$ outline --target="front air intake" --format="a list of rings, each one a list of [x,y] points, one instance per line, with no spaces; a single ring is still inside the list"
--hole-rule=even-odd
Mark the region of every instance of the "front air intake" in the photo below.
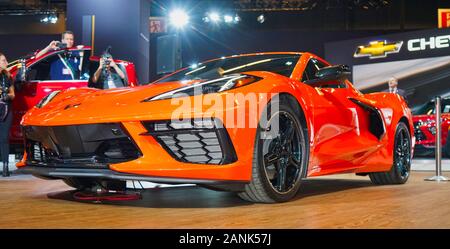
[[[162,121],[146,121],[142,122],[148,132],[143,135],[152,135],[172,157],[181,162],[204,164],[212,164],[219,165],[228,164],[236,161],[237,157],[233,146],[226,130],[218,119],[191,119],[186,121],[172,121],[168,120]]]
[[[99,124],[60,126],[47,127],[39,126],[25,126],[23,129],[27,154],[27,164],[38,166],[63,167],[84,167],[107,168],[109,164],[118,163],[134,160],[141,156],[141,152],[130,137],[119,123],[109,123],[105,124]]]

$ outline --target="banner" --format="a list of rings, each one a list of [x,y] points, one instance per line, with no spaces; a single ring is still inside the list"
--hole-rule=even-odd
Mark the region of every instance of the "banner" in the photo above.
[[[352,71],[352,81],[355,87],[365,93],[385,91],[388,89],[388,81],[392,78],[397,79],[399,88],[405,91],[406,100],[411,107],[418,107],[437,95],[444,97],[450,96],[450,29],[434,29],[383,35],[359,39],[325,43],[325,59],[334,64],[344,64],[349,65]]]

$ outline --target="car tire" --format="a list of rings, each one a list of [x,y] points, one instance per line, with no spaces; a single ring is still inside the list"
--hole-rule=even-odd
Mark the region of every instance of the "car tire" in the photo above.
[[[401,122],[397,125],[394,142],[393,164],[391,168],[388,172],[377,172],[369,173],[369,176],[372,182],[373,183],[378,185],[399,184],[404,184],[408,179],[410,174],[411,162],[411,139],[408,128],[405,123]]]
[[[245,191],[238,194],[239,197],[250,202],[268,203],[283,202],[288,201],[296,195],[299,189],[302,178],[307,168],[309,147],[307,131],[300,121],[300,113],[295,111],[291,106],[278,101],[270,103],[264,114],[269,118],[266,126],[259,122],[255,138],[252,166],[252,179],[250,183],[245,186]],[[272,136],[272,139],[265,137],[268,133],[268,127],[272,128],[272,121],[279,117],[279,131],[276,136]],[[278,104],[279,108],[276,112],[271,113],[271,107],[274,103]],[[271,157],[270,163],[267,157]],[[284,174],[284,178],[279,176]],[[275,150],[280,153],[274,153]],[[270,151],[270,153],[264,153]]]

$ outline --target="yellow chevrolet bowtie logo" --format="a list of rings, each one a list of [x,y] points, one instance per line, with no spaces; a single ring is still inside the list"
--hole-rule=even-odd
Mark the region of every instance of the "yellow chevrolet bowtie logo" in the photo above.
[[[354,54],[354,58],[361,57],[367,57],[367,55],[370,59],[379,58],[383,58],[387,56],[387,54],[394,53],[398,53],[400,50],[403,43],[403,41],[395,42],[391,42],[387,43],[386,41],[373,41],[366,45],[362,46],[358,46]]]

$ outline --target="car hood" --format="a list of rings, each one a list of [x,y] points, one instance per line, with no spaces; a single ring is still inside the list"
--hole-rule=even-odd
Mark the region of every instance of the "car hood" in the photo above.
[[[74,124],[82,124],[114,122],[160,119],[171,117],[172,112],[182,104],[179,98],[149,101],[143,101],[164,93],[189,85],[195,84],[200,82],[198,79],[191,81],[180,81],[157,83],[142,86],[127,88],[119,88],[106,90],[102,90],[89,88],[82,88],[64,91],[56,96],[51,102],[41,108],[34,107],[24,115],[21,125],[29,125],[52,126]],[[262,72],[254,71],[245,73],[262,78],[261,83],[265,79],[278,75],[268,72]],[[224,92],[218,93],[218,95],[227,94]],[[202,108],[208,108],[203,105]],[[194,113],[199,110],[193,110]]]
[[[143,102],[144,100],[175,89],[194,83],[194,82],[169,82],[162,84],[151,84],[137,87],[103,90],[87,88],[82,88],[64,91],[59,94],[48,104],[41,108],[34,107],[23,116],[22,124],[27,125],[60,125],[66,123],[70,120],[73,124],[80,123],[95,123],[101,119],[107,122],[119,117],[119,113],[129,114],[129,117],[138,119],[141,116],[147,116],[156,106],[153,102],[169,101],[166,103],[170,104],[170,99],[166,100],[147,102]],[[142,104],[148,105],[149,109],[142,108]]]

